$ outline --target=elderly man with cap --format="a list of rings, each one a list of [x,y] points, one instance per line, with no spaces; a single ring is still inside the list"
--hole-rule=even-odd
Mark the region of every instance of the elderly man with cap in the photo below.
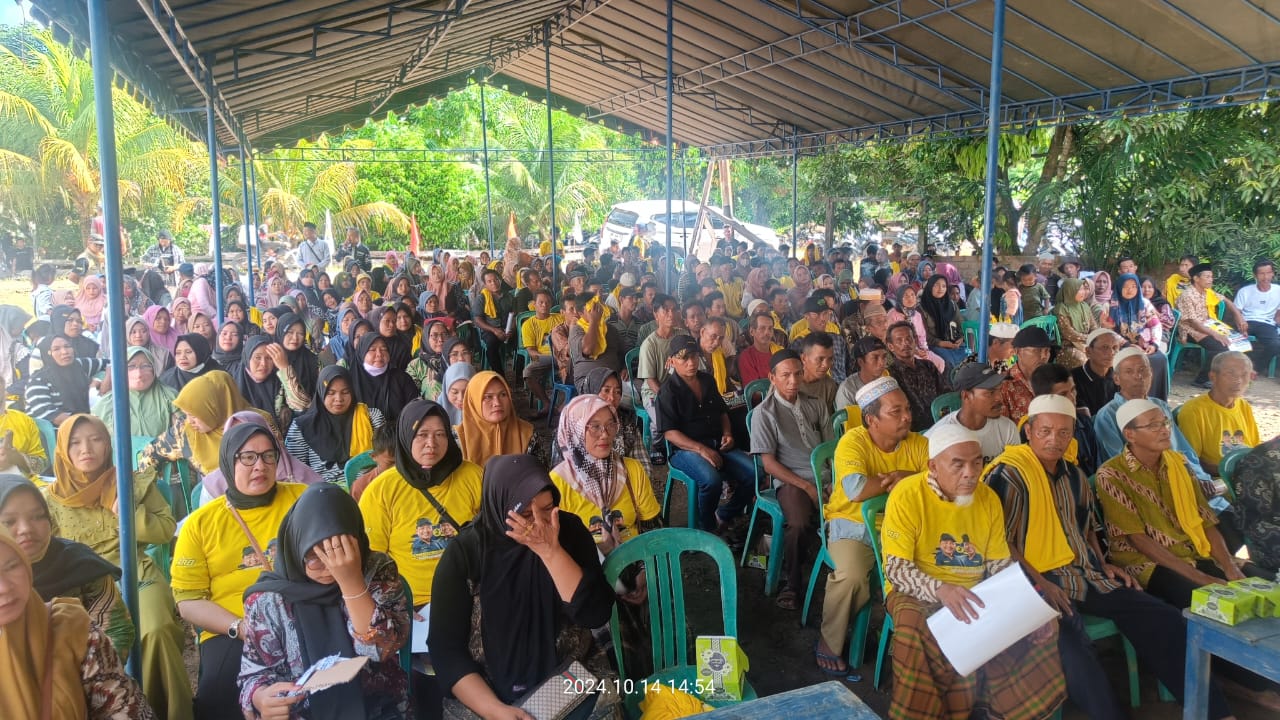
[[[1214,279],[1213,265],[1200,262],[1189,269],[1190,285],[1178,296],[1175,307],[1181,314],[1177,329],[1180,342],[1199,344],[1204,350],[1204,357],[1198,374],[1193,382],[1194,387],[1207,389],[1209,385],[1209,370],[1212,359],[1218,354],[1227,350],[1230,342],[1228,337],[1207,324],[1210,320],[1215,318],[1216,302],[1210,307],[1210,297],[1216,297],[1218,302],[1226,303],[1236,330],[1248,336],[1248,324],[1239,309],[1228,298],[1210,295]]]
[[[893,622],[894,679],[889,718],[903,719],[967,717],[980,705],[994,717],[1030,719],[1048,717],[1065,700],[1065,687],[1056,642],[1056,623],[1049,622],[966,676],[957,673],[941,650],[928,625],[926,618],[943,608],[965,623],[985,612],[970,588],[1011,564],[1000,497],[980,481],[984,462],[981,438],[960,424],[937,426],[929,439],[927,470],[902,479],[888,500],[882,529],[887,611]],[[947,552],[962,537],[969,553]]]
[[[770,360],[769,378],[772,390],[752,412],[750,432],[751,454],[759,457],[765,473],[771,477],[784,518],[784,584],[776,601],[779,608],[796,610],[796,592],[802,588],[803,539],[821,499],[818,494],[810,460],[812,449],[834,438],[830,420],[831,408],[800,391],[803,366],[798,353],[783,349],[773,354]]]
[[[1086,338],[1084,349],[1086,360],[1084,364],[1071,370],[1080,405],[1088,409],[1091,415],[1095,414],[1115,396],[1116,388],[1113,378],[1112,362],[1116,354],[1124,344],[1123,338],[1113,330],[1106,328],[1094,329]]]
[[[937,397],[951,389],[933,363],[918,356],[918,347],[915,329],[910,322],[903,321],[892,324],[888,331],[886,344],[891,354],[889,372],[910,401],[913,419],[912,430],[923,431],[932,425],[931,403]]]
[[[772,318],[766,313],[751,314],[747,330],[751,343],[736,356],[738,375],[744,387],[754,381],[769,377],[772,355],[783,348],[774,342],[774,328]],[[752,301],[752,305],[758,307],[767,307],[761,300]]]
[[[1083,471],[1063,458],[1072,437],[1076,414],[1073,402],[1058,395],[1040,395],[1031,402],[1026,430],[1027,443],[1010,447],[987,468],[984,481],[1001,497],[1007,538],[1012,552],[1046,601],[1060,612],[1059,650],[1069,695],[1090,719],[1126,717],[1094,652],[1080,613],[1111,619],[1136,649],[1141,665],[1151,669],[1177,698],[1182,696],[1185,645],[1185,628],[1178,609],[1137,589],[1134,579],[1122,569],[1108,563],[1095,530],[1096,500]],[[1214,696],[1215,718],[1229,715],[1219,694]]]
[[[754,500],[755,475],[753,462],[745,452],[735,449],[727,406],[717,390],[714,375],[698,369],[700,356],[698,341],[689,335],[677,335],[671,339],[667,359],[673,371],[662,383],[656,399],[656,428],[674,449],[669,461],[672,468],[679,469],[693,479],[697,486],[697,516],[701,530],[724,532],[729,524]],[[717,510],[722,482],[728,482],[732,493],[728,502]]]
[[[1000,387],[1005,416],[1015,421],[1027,415],[1028,405],[1035,396],[1031,381],[1031,376],[1035,369],[1050,360],[1053,344],[1046,331],[1038,327],[1027,327],[1018,331],[1012,342],[1012,347],[1017,355],[1017,360],[1009,370],[1007,382]]]
[[[827,580],[820,639],[815,651],[819,666],[831,674],[844,673],[844,662],[840,659],[851,618],[869,599],[868,575],[875,563],[867,528],[862,520],[861,505],[863,501],[891,491],[904,478],[922,471],[928,462],[928,441],[912,431],[911,403],[893,378],[880,378],[862,387],[855,396],[864,424],[844,434],[834,452],[831,494],[824,506],[828,535],[828,551],[835,567]]]
[[[1004,451],[1006,446],[1019,444],[1018,426],[1011,420],[1003,416],[1003,406],[999,390],[1006,376],[983,363],[966,363],[957,369],[955,381],[956,389],[961,395],[961,408],[944,416],[925,433],[925,437],[929,438],[954,426],[960,426],[972,433],[981,443],[984,462],[989,462]]]
[[[1007,373],[1014,363],[1015,355],[1012,344],[1014,339],[1019,331],[1019,327],[1012,323],[998,323],[991,323],[989,328],[987,362],[995,370],[1002,373]]]
[[[1251,404],[1244,397],[1252,379],[1253,367],[1248,355],[1240,352],[1228,351],[1216,356],[1211,363],[1210,373],[1211,387],[1208,392],[1192,398],[1180,407],[1176,420],[1178,426],[1199,457],[1201,466],[1211,474],[1218,475],[1223,454],[1236,449],[1254,447],[1260,443],[1260,435]]]

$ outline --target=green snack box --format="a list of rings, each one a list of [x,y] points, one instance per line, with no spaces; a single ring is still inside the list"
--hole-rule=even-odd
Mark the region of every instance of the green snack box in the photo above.
[[[1212,584],[1193,590],[1190,610],[1194,613],[1228,625],[1236,625],[1254,617],[1258,596],[1242,589],[1219,584]]]
[[[1237,588],[1256,596],[1255,617],[1280,617],[1280,583],[1259,578],[1246,578],[1230,582],[1229,587]]]
[[[710,701],[740,701],[743,696],[744,678],[745,672],[749,667],[747,656],[741,649],[736,638],[727,636],[697,636],[695,643],[695,650],[697,658],[697,686],[702,699]]]

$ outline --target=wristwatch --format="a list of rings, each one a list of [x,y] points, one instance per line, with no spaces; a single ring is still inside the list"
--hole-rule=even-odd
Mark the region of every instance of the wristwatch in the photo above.
[[[240,620],[238,620],[228,628],[226,632],[226,636],[234,640],[238,638],[239,634]]]

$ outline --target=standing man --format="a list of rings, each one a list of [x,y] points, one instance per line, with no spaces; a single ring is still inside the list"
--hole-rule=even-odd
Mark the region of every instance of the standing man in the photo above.
[[[313,265],[318,266],[321,270],[325,270],[329,264],[331,259],[327,243],[317,235],[317,227],[315,223],[308,221],[303,224],[303,239],[299,246],[297,254],[299,265],[304,268]]]
[[[359,230],[353,226],[346,228],[344,244],[337,250],[335,260],[340,263],[348,258],[354,259],[363,272],[370,272],[372,268],[372,261],[369,248],[363,244]]]
[[[157,235],[157,244],[150,246],[144,253],[141,261],[144,266],[156,269],[170,284],[174,284],[174,274],[179,266],[186,261],[183,251],[174,244],[172,235],[168,229],[161,229]]]
[[[1256,261],[1253,266],[1254,283],[1240,288],[1235,297],[1235,304],[1244,315],[1250,335],[1254,336],[1252,351],[1248,353],[1255,372],[1260,376],[1267,374],[1271,362],[1280,352],[1280,337],[1277,332],[1277,319],[1280,315],[1280,287],[1274,286],[1275,263],[1266,257]]]

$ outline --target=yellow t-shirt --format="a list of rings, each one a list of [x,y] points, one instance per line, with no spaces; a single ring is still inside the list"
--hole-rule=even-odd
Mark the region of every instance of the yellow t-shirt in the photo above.
[[[38,457],[45,460],[44,472],[49,475],[53,474],[51,465],[48,461],[39,428],[31,417],[19,411],[10,409],[0,414],[0,435],[8,431],[13,431],[13,446],[19,453],[31,457]],[[39,473],[32,473],[30,479],[34,480],[39,477]]]
[[[1218,464],[1225,453],[1238,448],[1257,446],[1260,442],[1257,424],[1250,404],[1242,398],[1237,400],[1232,408],[1226,408],[1213,401],[1210,395],[1206,393],[1195,397],[1183,404],[1176,415],[1178,426],[1200,459],[1211,464]]]
[[[197,508],[186,520],[179,534],[173,554],[170,585],[174,591],[206,592],[209,600],[240,618],[244,615],[243,592],[257,580],[263,569],[259,563],[243,530],[229,510],[224,499],[220,499]],[[238,511],[269,561],[275,562],[278,529],[288,511],[307,486],[296,483],[278,483],[274,501],[268,506]],[[213,632],[203,631],[200,638],[201,642],[217,635]]]
[[[802,317],[793,324],[788,338],[789,342],[809,335],[811,331],[807,318]],[[838,338],[842,337],[840,333],[840,327],[833,322],[828,322],[824,328],[824,332],[835,335]]]
[[[867,477],[897,471],[921,472],[926,468],[928,460],[928,440],[913,431],[892,452],[886,453],[873,443],[866,427],[858,427],[844,434],[837,446],[834,456],[834,473],[832,494],[825,507],[825,516],[828,521],[838,518],[862,523],[861,502],[852,500],[845,494],[843,478],[858,473]]]
[[[540,319],[535,315],[525,320],[521,330],[521,348],[533,347],[540,353],[549,355],[551,351],[549,338],[552,330],[557,326],[564,322],[562,314],[552,313],[545,319]]]
[[[745,283],[740,280],[735,280],[728,282],[721,280],[717,280],[717,285],[723,295],[727,314],[734,319],[740,319],[745,316],[745,311],[742,305],[742,299],[745,288]]]
[[[788,275],[778,278],[780,286],[788,290],[793,289],[795,286],[794,280]]]
[[[1166,281],[1164,296],[1170,305],[1176,308],[1178,298],[1183,290],[1190,285],[1190,281],[1177,273],[1173,273]],[[1206,304],[1210,317],[1217,317],[1216,308],[1220,301],[1220,297],[1211,288],[1206,291]]]
[[[624,489],[612,510],[621,513],[621,518],[615,519],[614,525],[618,527],[620,537],[624,541],[636,536],[636,525],[639,520],[651,520],[662,511],[653,492],[652,485],[640,462],[631,458],[623,458],[630,492]],[[603,510],[579,493],[560,475],[553,471],[549,476],[561,495],[560,510],[578,516],[591,532],[598,544],[602,539],[602,522]]]
[[[922,472],[902,480],[889,496],[882,528],[883,553],[910,561],[925,574],[942,582],[971,588],[983,579],[985,562],[1007,558],[1011,555],[1006,540],[1001,500],[987,485],[979,483],[975,489],[973,504],[963,508],[941,499],[927,483],[927,472]],[[886,581],[886,594],[892,589]]]
[[[426,497],[404,479],[394,466],[376,477],[362,494],[359,503],[369,537],[371,550],[384,552],[395,560],[401,574],[409,583],[416,607],[430,602],[434,572],[443,553],[460,528],[440,521],[440,514]],[[466,524],[474,518],[480,509],[482,470],[478,465],[465,461],[442,482],[429,490],[437,502],[445,508],[456,523]]]

